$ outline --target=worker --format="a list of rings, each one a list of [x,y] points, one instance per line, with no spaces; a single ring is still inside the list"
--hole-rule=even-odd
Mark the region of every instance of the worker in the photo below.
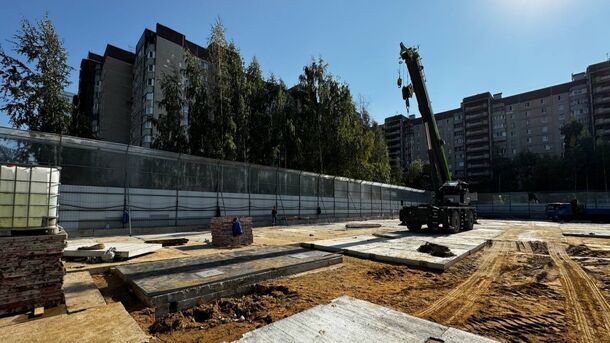
[[[276,225],[277,223],[277,211],[276,206],[273,206],[271,213],[272,219],[272,225]]]
[[[232,225],[232,232],[233,236],[238,236],[243,234],[243,230],[242,229],[241,224],[238,218],[233,218]]]

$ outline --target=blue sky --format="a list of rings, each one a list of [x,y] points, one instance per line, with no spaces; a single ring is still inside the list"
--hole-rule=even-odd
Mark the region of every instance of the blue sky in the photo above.
[[[295,83],[304,65],[314,57],[322,56],[327,62],[332,73],[349,84],[355,97],[362,95],[369,103],[369,108],[376,121],[382,121],[385,116],[406,112],[396,84],[399,42],[420,46],[433,108],[437,112],[458,107],[462,97],[486,91],[501,92],[507,95],[568,81],[571,73],[583,71],[588,64],[603,61],[610,50],[610,2],[603,0],[555,0],[371,1],[351,0],[265,1],[247,0],[201,1],[85,1],[22,1],[0,1],[0,42],[5,49],[11,48],[8,41],[19,27],[21,18],[35,20],[48,12],[64,42],[69,55],[69,64],[75,68],[71,76],[72,84],[68,90],[76,92],[80,59],[89,51],[102,53],[107,42],[129,50],[134,47],[144,28],[153,28],[159,22],[185,34],[192,41],[201,44],[206,43],[211,25],[219,15],[227,28],[227,35],[237,43],[247,62],[256,54],[266,74],[273,73],[290,85]],[[8,124],[6,116],[0,113],[0,126]]]

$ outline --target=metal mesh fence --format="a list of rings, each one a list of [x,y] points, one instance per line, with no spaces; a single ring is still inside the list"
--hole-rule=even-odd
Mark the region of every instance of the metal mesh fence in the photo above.
[[[141,226],[167,226],[192,225],[215,215],[218,210],[223,215],[239,215],[266,216],[272,206],[278,206],[278,212],[286,217],[303,215],[329,217],[371,216],[397,213],[402,204],[412,204],[430,201],[430,193],[420,190],[385,184],[272,167],[211,159],[101,141],[58,135],[0,128],[0,162],[62,167],[60,222],[69,227],[72,220],[78,228],[99,225],[121,227],[121,211],[128,209]],[[105,211],[106,219],[88,219],[94,211]],[[101,199],[92,199],[96,194],[100,194]]]

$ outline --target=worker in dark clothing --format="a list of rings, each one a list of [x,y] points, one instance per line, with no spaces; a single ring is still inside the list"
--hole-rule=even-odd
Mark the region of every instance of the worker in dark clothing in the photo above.
[[[277,223],[277,210],[275,206],[274,205],[271,212],[272,220],[272,225],[276,225]]]
[[[241,224],[238,218],[233,218],[232,225],[232,232],[233,236],[238,236],[243,234],[243,230],[242,229]]]

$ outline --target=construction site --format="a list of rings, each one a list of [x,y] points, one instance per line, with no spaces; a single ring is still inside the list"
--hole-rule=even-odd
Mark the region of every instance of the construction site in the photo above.
[[[478,184],[454,176],[449,167],[445,144],[433,113],[419,48],[400,44],[398,87],[408,110],[412,96],[416,98],[429,160],[429,187],[422,189],[324,174],[286,168],[210,158],[107,141],[0,127],[0,342],[410,342],[433,343],[483,342],[610,342],[610,198],[608,192],[480,193],[470,191]],[[490,134],[481,130],[473,144],[477,150]],[[466,113],[479,126],[481,113]],[[172,33],[174,39],[184,43],[184,37]]]

